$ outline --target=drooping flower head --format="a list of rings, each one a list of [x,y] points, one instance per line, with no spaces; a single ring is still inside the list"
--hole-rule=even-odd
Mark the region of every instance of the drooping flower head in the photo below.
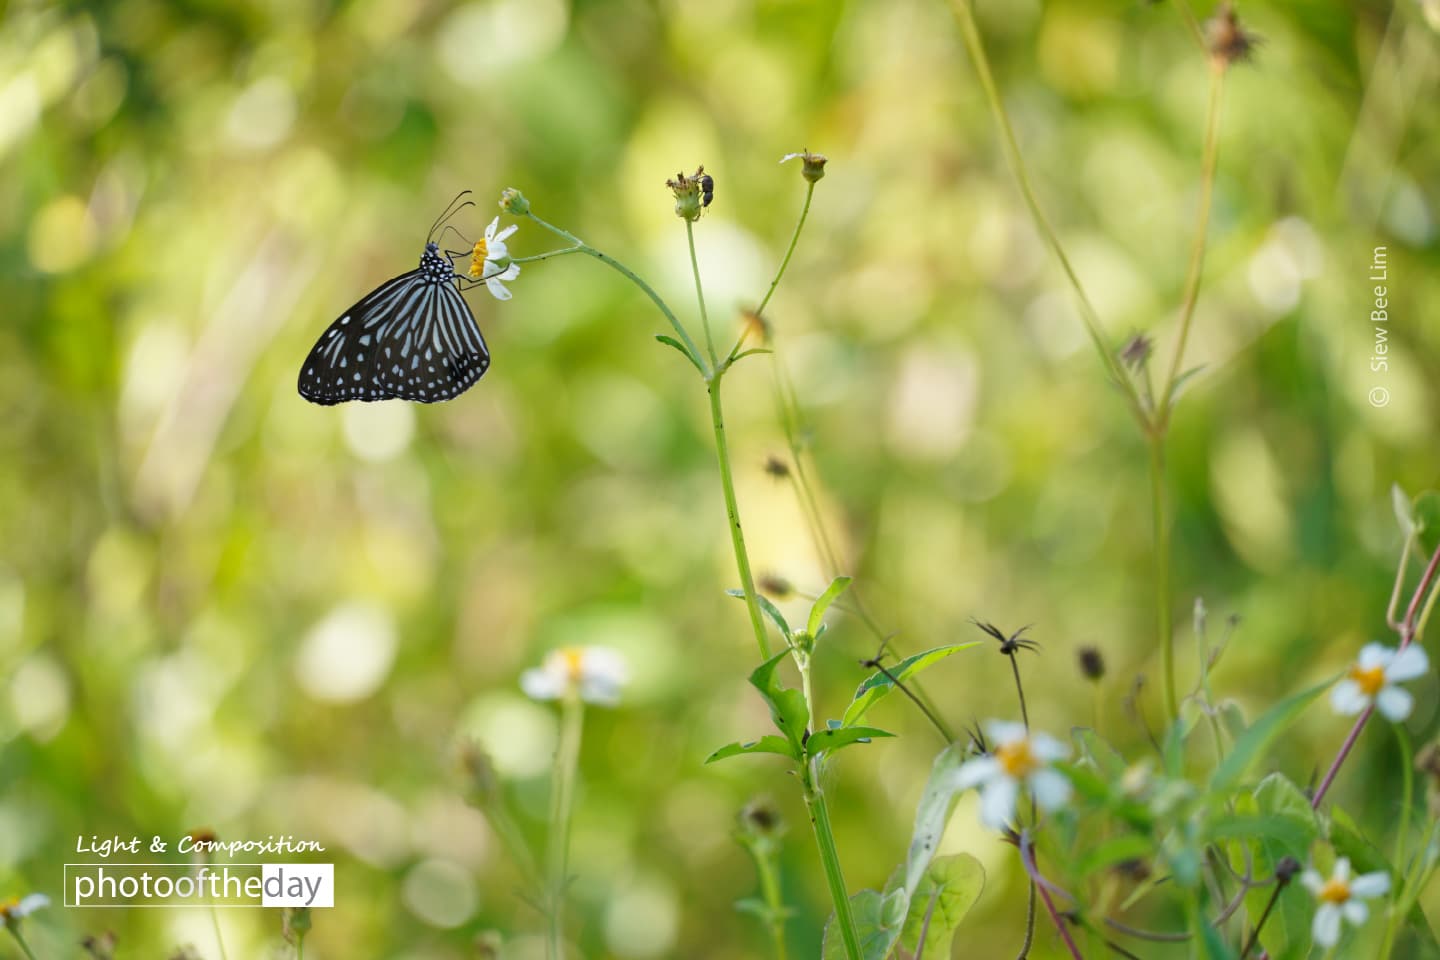
[[[1312,933],[1315,943],[1326,948],[1334,946],[1339,940],[1342,919],[1354,926],[1362,925],[1368,919],[1368,906],[1362,901],[1384,895],[1389,889],[1389,876],[1382,871],[1351,877],[1350,859],[1341,857],[1337,862],[1330,877],[1326,878],[1313,869],[1308,869],[1301,875],[1301,882],[1315,897],[1318,903],[1312,927]]]
[[[587,703],[604,706],[613,706],[619,702],[620,693],[629,676],[623,657],[611,648],[596,646],[558,648],[547,654],[540,667],[526,670],[520,678],[521,687],[527,695],[537,700],[552,700],[575,696]]]

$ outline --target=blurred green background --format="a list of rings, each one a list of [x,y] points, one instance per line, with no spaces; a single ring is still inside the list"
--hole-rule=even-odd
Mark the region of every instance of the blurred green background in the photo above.
[[[556,644],[610,644],[629,657],[635,678],[622,707],[589,716],[575,842],[572,923],[585,957],[756,957],[767,952],[761,925],[731,908],[754,890],[753,868],[729,835],[740,806],[768,794],[792,825],[783,865],[794,955],[814,958],[828,902],[797,791],[776,760],[700,763],[719,744],[763,733],[769,719],[742,680],[757,658],[742,607],[721,592],[735,583],[702,391],[690,367],[650,338],[665,322],[620,276],[583,257],[527,265],[508,304],[469,295],[495,359],[482,383],[451,404],[310,406],[295,394],[299,361],[328,322],[369,288],[415,264],[431,219],[460,188],[478,195],[457,226],[477,235],[503,186],[523,189],[537,212],[639,270],[693,323],[684,235],[663,180],[703,162],[718,191],[696,234],[713,315],[723,331],[763,294],[792,229],[805,184],[781,155],[807,146],[832,158],[791,272],[768,313],[808,418],[828,522],[877,617],[904,652],[978,636],[967,617],[1032,628],[1043,650],[1023,660],[1036,725],[1059,733],[1094,720],[1138,757],[1143,743],[1120,704],[1138,672],[1155,676],[1144,446],[1085,340],[1068,292],[1026,217],[947,7],[941,0],[501,0],[497,2],[118,0],[0,6],[0,865],[0,895],[59,891],[78,834],[177,835],[203,825],[232,840],[283,833],[324,842],[337,866],[337,907],[315,917],[312,957],[467,958],[477,931],[501,929],[517,958],[537,956],[542,920],[513,894],[518,877],[481,817],[463,803],[455,746],[478,735],[493,753],[533,840],[542,840],[555,714],[521,696],[515,678]],[[1227,84],[1211,245],[1191,355],[1206,366],[1179,410],[1171,450],[1179,650],[1188,651],[1192,598],[1243,620],[1216,683],[1250,710],[1339,669],[1365,639],[1379,638],[1398,542],[1388,488],[1436,483],[1439,130],[1437,40],[1417,5],[1309,0],[1240,10],[1265,44]],[[1167,358],[1196,206],[1206,64],[1171,3],[981,0],[980,22],[1040,192],[1115,340],[1150,330]],[[879,886],[902,855],[937,736],[896,697],[871,716],[902,737],[845,753],[830,795],[850,887]],[[755,566],[814,592],[826,583],[790,487],[763,474],[765,456],[783,451],[765,357],[729,377],[729,430]],[[80,935],[114,928],[126,956],[155,956],[184,941],[216,957],[205,911],[54,908],[27,923],[40,957],[75,956]],[[1014,852],[977,826],[972,796],[961,804],[946,843],[984,860],[990,885],[960,935],[964,956],[1009,956],[1018,944],[1024,890]],[[950,658],[927,686],[952,724],[1015,713],[1006,664],[990,647]],[[1384,731],[1370,731],[1339,793],[1380,830],[1393,810],[1398,763]],[[840,616],[820,657],[819,699],[838,717],[874,648],[868,632]],[[1316,708],[1279,761],[1301,783],[1327,762],[1348,725]],[[1392,269],[1391,369],[1372,374],[1368,266],[1383,243]],[[230,957],[273,956],[279,917],[256,909],[222,916]],[[1073,665],[1080,644],[1102,648],[1110,671],[1096,696]],[[1409,726],[1422,737],[1437,723],[1432,679]],[[516,256],[554,246],[522,224]]]

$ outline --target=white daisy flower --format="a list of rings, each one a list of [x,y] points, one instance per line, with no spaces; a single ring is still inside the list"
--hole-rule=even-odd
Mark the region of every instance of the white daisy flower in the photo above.
[[[21,898],[12,898],[6,901],[0,902],[0,927],[9,927],[35,911],[50,905],[50,898],[44,894],[34,893]]]
[[[616,651],[608,647],[589,646],[559,648],[547,654],[540,667],[527,670],[520,677],[520,685],[526,694],[536,700],[554,700],[574,695],[584,702],[604,706],[613,706],[619,702],[621,690],[629,678],[623,657]]]
[[[1014,820],[1016,803],[1022,786],[1029,789],[1041,810],[1053,810],[1067,802],[1071,794],[1071,785],[1064,775],[1047,765],[1070,755],[1065,744],[1045,734],[1027,734],[1024,724],[993,721],[986,728],[993,745],[993,754],[966,761],[955,774],[957,788],[963,790],[977,785],[981,792],[981,821],[991,829],[1002,830]]]
[[[1420,677],[1428,671],[1428,659],[1423,649],[1415,644],[1398,651],[1374,642],[1361,649],[1357,662],[1350,667],[1345,677],[1332,689],[1331,702],[1335,712],[1347,715],[1358,714],[1373,705],[1391,722],[1400,722],[1408,717],[1413,707],[1413,695],[1395,684]]]
[[[1343,918],[1354,926],[1361,926],[1368,918],[1368,908],[1362,900],[1382,896],[1389,891],[1389,876],[1383,872],[1372,872],[1352,878],[1350,874],[1351,868],[1348,858],[1341,858],[1336,862],[1332,876],[1324,879],[1315,869],[1308,869],[1301,875],[1301,882],[1316,898],[1319,904],[1313,921],[1312,934],[1315,943],[1326,948],[1334,946],[1339,940]]]
[[[469,273],[470,277],[478,280],[483,279],[491,295],[502,301],[510,299],[512,295],[502,282],[512,281],[519,276],[520,268],[519,264],[510,263],[502,268],[501,264],[510,258],[506,241],[519,228],[513,224],[500,231],[498,216],[487,227],[483,239],[475,243]]]

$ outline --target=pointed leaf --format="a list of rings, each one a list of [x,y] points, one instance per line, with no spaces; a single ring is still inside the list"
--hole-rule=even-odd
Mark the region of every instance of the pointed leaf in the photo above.
[[[792,632],[788,623],[777,607],[766,597],[762,594],[757,593],[756,598],[759,606],[775,624],[780,630],[788,645],[792,642]],[[745,598],[745,591],[738,589],[731,589],[726,591],[727,595],[741,599]]]
[[[851,910],[860,942],[861,960],[885,960],[901,934],[904,918],[903,890],[883,895],[873,890],[863,890],[850,898]],[[836,917],[832,914],[826,925],[822,950],[822,960],[849,960]]]
[[[844,716],[844,724],[851,725],[857,723],[872,706],[894,690],[896,682],[903,682],[937,662],[959,651],[980,645],[978,640],[964,643],[941,646],[906,658],[884,672],[877,672],[862,682]]]
[[[1306,707],[1333,684],[1326,681],[1283,700],[1257,719],[1236,742],[1231,751],[1212,775],[1209,789],[1213,793],[1227,793],[1234,787],[1276,738],[1296,720]]]
[[[749,681],[762,695],[770,709],[773,722],[794,748],[795,755],[799,756],[804,754],[803,744],[809,721],[808,711],[802,691],[783,687],[776,674],[779,664],[791,655],[787,649],[774,656],[752,672]]]
[[[788,739],[772,735],[766,735],[754,741],[731,743],[714,751],[704,762],[707,764],[736,756],[751,754],[775,754],[790,757],[797,760],[801,758]]]
[[[807,623],[807,632],[813,636],[817,636],[825,613],[829,607],[852,582],[852,577],[842,576],[835,578],[815,602],[810,611]]]
[[[1170,388],[1168,402],[1172,403],[1180,396],[1183,386],[1191,379],[1205,369],[1205,365],[1202,364],[1192,368],[1180,374],[1173,382]]]
[[[985,882],[985,872],[979,861],[971,855],[963,853],[936,858],[925,871],[912,896],[900,940],[901,947],[912,954],[919,953],[928,958],[945,958],[951,956],[951,946],[955,931],[982,893]],[[921,941],[922,928],[926,932],[922,949]]]
[[[689,350],[673,337],[661,334],[655,336],[655,340],[672,347],[681,353],[703,376],[704,372],[697,358],[693,356]]]
[[[812,734],[805,743],[807,756],[813,757],[832,752],[856,743],[867,743],[877,737],[894,737],[892,733],[873,727],[839,727],[825,730]]]

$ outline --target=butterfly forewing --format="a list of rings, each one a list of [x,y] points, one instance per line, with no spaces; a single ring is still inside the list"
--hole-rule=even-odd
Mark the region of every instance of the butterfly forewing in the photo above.
[[[451,399],[472,386],[489,367],[490,355],[467,303],[452,284],[455,276],[451,263],[439,254],[435,244],[428,244],[419,268],[388,281],[341,315],[323,334],[303,364],[298,384],[301,395],[315,403],[332,404],[353,400],[371,401],[395,398],[431,402]]]

